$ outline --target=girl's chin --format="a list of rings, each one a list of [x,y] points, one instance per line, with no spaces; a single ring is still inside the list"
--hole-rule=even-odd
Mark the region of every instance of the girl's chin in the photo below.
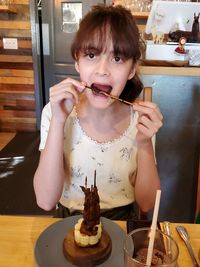
[[[91,96],[90,94],[89,100],[91,104],[92,105],[99,108],[104,108],[108,106],[112,103],[111,99],[109,97],[96,95],[92,94]]]

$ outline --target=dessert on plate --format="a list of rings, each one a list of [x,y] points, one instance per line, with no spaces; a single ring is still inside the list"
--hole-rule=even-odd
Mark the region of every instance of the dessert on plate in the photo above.
[[[94,185],[91,185],[91,187],[87,187],[87,176],[85,182],[85,186],[80,186],[85,195],[83,217],[78,220],[73,229],[66,233],[63,243],[63,248],[64,254],[67,260],[78,266],[85,266],[89,267],[91,266],[95,266],[104,262],[110,256],[112,248],[112,244],[111,239],[109,235],[103,227],[100,218],[100,208],[98,190],[96,184],[96,172],[95,170],[94,179]]]

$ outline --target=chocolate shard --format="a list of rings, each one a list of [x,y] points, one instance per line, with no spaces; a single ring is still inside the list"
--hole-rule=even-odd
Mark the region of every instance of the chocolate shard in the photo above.
[[[80,232],[87,235],[91,236],[92,235],[96,235],[97,233],[97,229],[96,224],[97,226],[100,222],[100,201],[96,184],[96,172],[95,170],[94,181],[94,185],[90,185],[92,186],[89,188],[87,187],[87,183],[85,183],[85,187],[81,186],[80,186],[85,195],[84,207],[83,216],[83,221],[81,225]]]

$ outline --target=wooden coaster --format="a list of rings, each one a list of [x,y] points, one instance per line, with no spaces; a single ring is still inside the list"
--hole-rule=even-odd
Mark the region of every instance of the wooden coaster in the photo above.
[[[92,247],[81,247],[77,246],[74,240],[74,229],[72,229],[65,235],[63,243],[63,251],[65,256],[68,260],[69,261],[76,265],[84,267],[88,267],[97,265],[103,263],[110,256],[112,248],[112,242],[110,237],[108,233],[104,230],[102,231],[102,235],[101,239],[98,244]]]

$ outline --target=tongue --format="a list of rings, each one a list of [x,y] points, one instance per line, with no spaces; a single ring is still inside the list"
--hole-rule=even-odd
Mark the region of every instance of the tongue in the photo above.
[[[108,85],[97,84],[93,83],[95,84],[92,84],[92,88],[94,88],[95,90],[95,88],[99,90],[103,91],[107,93],[110,93],[112,89],[112,87]]]

